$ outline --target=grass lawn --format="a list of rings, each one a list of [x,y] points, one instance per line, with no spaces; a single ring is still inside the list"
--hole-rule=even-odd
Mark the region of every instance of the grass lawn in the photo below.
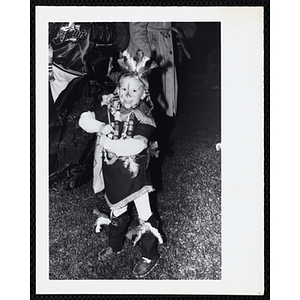
[[[161,221],[161,229],[166,243],[159,245],[160,260],[158,264],[145,279],[184,279],[221,280],[221,153],[215,149],[215,144],[221,141],[220,122],[220,91],[201,91],[196,95],[192,95],[186,99],[183,112],[176,117],[176,122],[170,138],[173,146],[172,152],[165,156],[162,168],[162,189],[152,194],[153,203]],[[131,272],[133,267],[140,257],[139,243],[133,248],[131,241],[126,241],[124,250],[115,260],[102,264],[97,258],[99,252],[102,248],[107,246],[107,227],[99,233],[95,232],[94,223],[96,218],[93,211],[96,206],[105,209],[106,205],[103,196],[93,194],[92,183],[88,183],[76,189],[66,191],[59,184],[49,192],[49,278],[65,280],[70,279],[134,279]],[[131,228],[137,224],[137,219],[133,218]],[[133,216],[137,215],[133,207]]]

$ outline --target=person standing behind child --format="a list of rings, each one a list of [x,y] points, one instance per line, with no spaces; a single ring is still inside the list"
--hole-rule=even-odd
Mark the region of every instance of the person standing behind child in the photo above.
[[[148,170],[149,155],[148,147],[150,137],[156,126],[149,107],[145,100],[147,95],[147,81],[132,71],[121,76],[117,89],[117,96],[108,95],[105,104],[95,112],[87,111],[82,114],[79,121],[79,126],[89,133],[97,133],[97,140],[95,154],[96,167],[98,171],[94,172],[94,191],[99,192],[105,188],[105,195],[107,203],[111,209],[108,239],[109,246],[99,253],[99,260],[104,261],[109,260],[122,250],[130,221],[130,217],[127,211],[127,207],[130,202],[134,202],[138,213],[140,226],[139,227],[142,257],[133,270],[135,278],[144,278],[158,262],[157,240],[161,238],[157,230],[158,222],[152,212],[149,199],[149,193],[153,191]]]
[[[170,22],[129,22],[129,43],[126,50],[132,58],[138,51],[142,51],[147,60],[153,60],[157,63],[158,67],[149,77],[149,87],[151,98],[154,103],[153,115],[157,126],[155,133],[158,143],[160,151],[160,155],[158,159],[153,160],[151,167],[155,182],[154,183],[156,190],[162,190],[162,173],[161,168],[166,154],[172,154],[173,146],[170,140],[170,136],[175,124],[175,117],[178,111],[178,76],[183,74],[178,72],[177,68],[182,61],[182,52],[190,58],[190,57],[184,45],[184,39],[193,37],[196,31],[195,23],[181,22],[174,23]],[[180,44],[180,49],[177,48]]]
[[[161,74],[161,82],[162,86],[158,88],[157,86],[152,85],[151,88],[157,88],[157,99],[152,99],[158,102],[168,117],[172,117],[176,115],[177,107],[177,90],[178,88],[176,71],[174,57],[174,51],[172,31],[172,26],[171,22],[129,22],[129,30],[130,38],[127,50],[130,56],[134,56],[136,52],[140,50],[143,51],[144,56],[150,59],[154,53],[155,57],[154,58],[160,67],[164,70]]]

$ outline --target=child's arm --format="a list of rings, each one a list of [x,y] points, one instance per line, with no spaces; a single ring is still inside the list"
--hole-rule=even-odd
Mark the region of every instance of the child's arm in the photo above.
[[[140,153],[148,147],[148,141],[152,134],[155,126],[147,124],[140,123],[135,129],[133,138],[122,139],[118,140],[111,140],[103,136],[100,140],[100,144],[106,149],[112,152],[116,153],[117,156],[125,156],[136,155]]]
[[[100,145],[104,147],[107,151],[113,152],[118,156],[127,156],[136,155],[143,151],[147,146],[147,139],[133,138],[122,139],[116,140],[112,140],[103,135],[100,140]]]
[[[103,127],[105,124],[95,119],[95,113],[90,111],[88,111],[83,113],[82,113],[79,120],[79,126],[84,130],[89,133],[93,133],[100,132]]]
[[[95,117],[95,113],[90,111],[89,111],[82,113],[79,120],[79,126],[84,130],[89,133],[96,133],[100,132],[103,134],[107,134],[111,132],[113,130],[111,126],[108,123],[107,125],[103,122],[98,121]]]

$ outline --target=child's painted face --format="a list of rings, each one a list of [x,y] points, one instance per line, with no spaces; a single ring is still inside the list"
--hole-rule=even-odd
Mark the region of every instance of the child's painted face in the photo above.
[[[137,79],[133,77],[126,77],[122,79],[121,80],[119,90],[119,95],[121,103],[126,109],[129,109],[135,106],[139,103],[145,92],[144,89],[143,84]]]

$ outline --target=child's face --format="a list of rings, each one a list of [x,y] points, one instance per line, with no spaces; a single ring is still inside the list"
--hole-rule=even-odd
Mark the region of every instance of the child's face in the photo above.
[[[135,106],[139,103],[141,99],[144,95],[145,94],[143,84],[137,79],[133,77],[126,77],[120,80],[119,95],[121,103],[125,108],[129,109]]]

